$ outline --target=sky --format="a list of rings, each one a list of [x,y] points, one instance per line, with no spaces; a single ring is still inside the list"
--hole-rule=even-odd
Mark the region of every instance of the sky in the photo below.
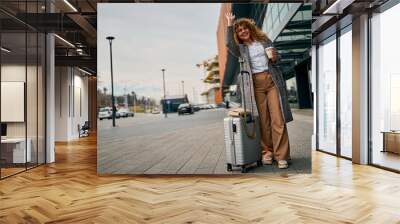
[[[105,85],[110,92],[111,88],[110,63],[110,55],[109,42],[105,38],[110,35],[115,37],[112,43],[114,86],[114,95],[120,95],[134,91],[139,96],[146,96],[159,101],[163,95],[162,67],[166,69],[165,74],[166,89],[167,95],[173,95],[182,94],[182,81],[184,81],[184,91],[192,102],[194,96],[195,103],[202,103],[200,94],[206,86],[201,80],[204,76],[203,68],[198,68],[196,64],[217,55],[217,39],[216,34],[220,7],[219,3],[198,4],[193,3],[181,4],[151,3],[98,3],[98,31],[97,35],[98,59],[98,88],[102,89]]]

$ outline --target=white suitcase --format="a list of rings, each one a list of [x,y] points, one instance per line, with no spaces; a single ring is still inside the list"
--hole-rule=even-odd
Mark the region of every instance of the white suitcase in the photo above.
[[[254,139],[251,138],[246,134],[244,122],[245,117],[226,117],[224,119],[225,145],[226,151],[227,171],[232,171],[233,166],[240,166],[242,174],[246,172],[249,165],[255,164],[258,166],[262,166],[262,155],[260,143],[260,136],[258,124],[258,117],[253,122],[247,123],[247,128],[252,129],[254,124],[256,127],[256,135]]]

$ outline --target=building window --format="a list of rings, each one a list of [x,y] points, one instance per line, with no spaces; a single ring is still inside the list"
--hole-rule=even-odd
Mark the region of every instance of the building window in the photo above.
[[[400,45],[398,41],[398,32],[396,28],[400,19],[400,4],[399,4],[380,14],[374,15],[371,19],[371,27],[372,31],[371,44],[371,92],[371,109],[370,113],[372,125],[371,123],[372,156],[371,154],[373,164],[386,167],[400,171],[400,102],[399,98],[400,94],[400,70],[398,58],[400,50]]]
[[[335,35],[320,44],[318,48],[318,56],[317,60],[318,66],[318,109],[318,136],[318,149],[327,152],[336,154],[336,135],[336,95],[337,97],[336,88],[336,37]]]
[[[352,38],[351,25],[346,30],[342,31],[340,38],[340,150],[341,156],[352,158],[352,93]]]

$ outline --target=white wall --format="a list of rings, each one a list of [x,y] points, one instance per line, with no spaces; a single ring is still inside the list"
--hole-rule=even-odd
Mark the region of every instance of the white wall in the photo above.
[[[15,64],[4,64],[1,68],[1,81],[4,82],[14,82],[14,81],[26,83],[26,70],[29,74],[28,78],[29,80],[31,74],[36,74],[36,67],[32,66],[25,66],[25,64],[21,65]],[[7,137],[25,137],[25,126],[28,125],[28,138],[31,133],[31,130],[36,130],[36,121],[37,117],[36,113],[31,113],[31,110],[27,109],[27,118],[28,124],[25,122],[7,122]],[[36,112],[36,88],[27,88],[27,106],[34,107]],[[36,86],[36,81],[28,80],[30,85]],[[7,110],[7,108],[0,108],[3,110]],[[31,105],[32,101],[35,104]],[[32,123],[34,120],[34,124]],[[36,137],[36,131],[35,134]]]
[[[1,68],[1,81],[18,81],[25,82],[26,69],[25,64],[21,65],[16,64],[10,65],[11,64],[7,65],[2,65]],[[7,136],[10,137],[25,137],[25,122],[7,122]],[[1,110],[6,110],[6,108],[1,108]],[[28,67],[28,70],[30,70],[30,67]]]
[[[46,85],[46,120],[46,163],[50,163],[55,162],[55,38],[53,33],[47,33],[46,36],[46,75],[45,79]],[[54,4],[51,3],[51,1],[46,1],[46,7],[50,13],[55,11]]]
[[[75,106],[71,109],[72,113],[71,126],[72,127],[71,134],[73,138],[77,138],[79,137],[78,128],[78,124],[83,125],[85,121],[88,121],[88,78],[86,77],[81,76],[82,72],[77,75],[77,70],[75,70],[74,81],[73,86],[74,84],[74,96],[71,96],[74,101],[74,102],[70,104]]]
[[[31,162],[36,162],[37,158],[39,163],[44,163],[45,156],[45,142],[44,138],[45,132],[44,128],[45,124],[44,103],[45,96],[44,84],[44,76],[41,66],[37,67],[35,66],[15,63],[11,64],[4,63],[1,67],[1,82],[24,82],[26,86],[26,99],[22,101],[22,106],[18,108],[14,108],[14,110],[20,110],[12,112],[13,108],[8,107],[3,105],[1,109],[3,113],[22,113],[22,121],[16,122],[5,122],[7,125],[7,138],[24,138],[26,135],[29,140],[32,158]],[[2,99],[8,98],[7,93],[2,88]],[[20,94],[24,94],[24,89],[20,89]],[[26,120],[24,115],[26,111]]]
[[[55,141],[68,141],[68,121],[69,113],[68,109],[70,104],[68,103],[69,99],[68,90],[70,82],[70,78],[68,72],[70,70],[66,67],[56,67],[55,70]]]
[[[352,97],[352,152],[352,162],[360,164],[368,164],[368,71],[368,16],[364,14],[359,17],[353,18],[352,29]]]
[[[55,122],[56,126],[55,137],[55,141],[68,141],[79,138],[78,125],[83,125],[88,119],[88,78],[84,76],[80,71],[75,68],[67,67],[56,67],[56,76],[55,107]]]

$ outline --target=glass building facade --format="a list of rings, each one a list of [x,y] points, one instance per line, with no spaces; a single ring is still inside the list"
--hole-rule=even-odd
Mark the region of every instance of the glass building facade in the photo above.
[[[285,77],[288,94],[288,98],[291,108],[298,108],[303,109],[312,107],[311,84],[309,74],[311,70],[310,61],[311,31],[311,23],[312,17],[311,4],[293,3],[275,3],[266,5],[265,14],[261,28],[265,31],[276,47],[281,58],[279,67],[283,72]]]

